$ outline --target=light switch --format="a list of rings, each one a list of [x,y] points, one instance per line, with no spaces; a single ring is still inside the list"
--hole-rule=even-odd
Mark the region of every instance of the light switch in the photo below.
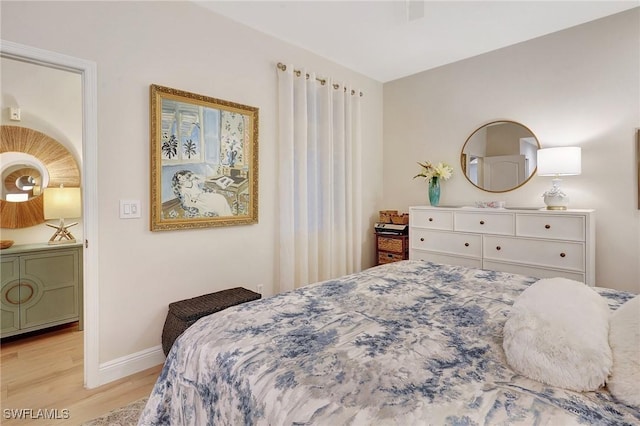
[[[20,121],[21,119],[20,107],[10,107],[10,120],[15,121]]]
[[[120,200],[120,218],[124,219],[139,218],[141,217],[140,212],[140,200]]]

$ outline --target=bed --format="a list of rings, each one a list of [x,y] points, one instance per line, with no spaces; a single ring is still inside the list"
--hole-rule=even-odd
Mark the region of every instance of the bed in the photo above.
[[[594,424],[640,424],[640,411],[616,401],[605,388],[594,392],[575,392],[549,386],[517,374],[506,364],[502,341],[503,327],[514,299],[537,279],[520,275],[409,260],[379,266],[357,273],[227,309],[199,320],[175,341],[138,424],[143,425],[253,425],[353,425]],[[632,298],[633,294],[597,288],[613,310]]]

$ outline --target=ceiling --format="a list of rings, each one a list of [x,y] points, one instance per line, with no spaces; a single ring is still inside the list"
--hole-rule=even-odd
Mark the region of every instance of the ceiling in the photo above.
[[[307,50],[381,82],[386,82],[524,41],[636,7],[640,6],[640,0],[626,1],[481,1],[431,1],[427,0],[345,1],[237,1],[195,1],[211,10],[260,31]]]

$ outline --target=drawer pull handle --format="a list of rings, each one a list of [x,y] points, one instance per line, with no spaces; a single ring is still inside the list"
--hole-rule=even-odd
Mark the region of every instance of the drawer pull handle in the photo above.
[[[465,247],[469,247],[469,243],[467,242],[463,245],[465,245]]]
[[[433,218],[431,217],[427,220],[430,222],[434,221],[433,220]]]
[[[501,246],[497,246],[496,249],[497,250],[499,250],[497,251],[501,250]]]
[[[423,242],[424,240],[424,238],[420,238],[420,241]]]
[[[547,224],[545,225],[545,229],[550,229],[551,227],[551,225]]]
[[[565,256],[566,258],[566,255],[563,251],[561,254],[560,252],[560,257],[564,258]]]
[[[479,225],[484,225],[485,223],[484,219],[483,221],[482,219],[479,223],[481,224]]]

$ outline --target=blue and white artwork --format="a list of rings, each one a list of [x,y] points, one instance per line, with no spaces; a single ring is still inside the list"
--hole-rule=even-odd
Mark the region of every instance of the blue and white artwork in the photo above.
[[[213,108],[194,103],[182,102],[172,99],[162,99],[162,140],[160,145],[162,202],[164,219],[216,218],[244,214],[248,209],[248,197],[242,195],[248,192],[249,167],[245,162],[245,151],[250,138],[248,130],[248,117],[240,113]]]

